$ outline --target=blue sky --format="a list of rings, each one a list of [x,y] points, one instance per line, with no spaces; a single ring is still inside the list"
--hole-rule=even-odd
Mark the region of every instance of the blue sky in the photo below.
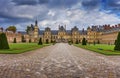
[[[36,19],[38,19],[39,27],[40,29],[44,29],[45,27],[49,27],[53,29],[58,29],[58,25],[67,25],[67,29],[71,29],[73,26],[77,26],[79,29],[86,28],[89,26],[96,25],[111,24],[111,25],[120,23],[120,0],[0,0],[0,26],[6,28],[11,25],[15,25],[19,31],[24,31],[28,25],[33,24]]]

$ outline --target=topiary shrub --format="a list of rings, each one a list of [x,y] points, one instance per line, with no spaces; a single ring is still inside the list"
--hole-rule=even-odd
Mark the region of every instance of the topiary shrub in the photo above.
[[[94,40],[93,44],[96,45],[96,42]]]
[[[42,45],[43,43],[42,42],[42,38],[40,38],[38,44],[38,45]]]
[[[83,38],[82,43],[82,45],[86,45],[87,43],[86,44],[86,40],[87,39]]]
[[[5,33],[1,33],[0,36],[0,49],[9,49],[9,46],[6,35]]]
[[[115,45],[114,50],[120,51],[120,33],[119,31],[117,38]]]
[[[17,43],[16,40],[16,39],[15,37],[13,43]]]

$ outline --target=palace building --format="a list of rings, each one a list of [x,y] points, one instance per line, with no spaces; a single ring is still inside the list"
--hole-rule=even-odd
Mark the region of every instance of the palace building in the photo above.
[[[26,41],[28,42],[30,38],[32,41],[33,42],[38,42],[39,38],[42,38],[43,43],[44,42],[48,41],[49,42],[55,41],[56,42],[65,42],[72,41],[74,43],[78,42],[81,43],[83,38],[87,38],[86,39],[88,43],[92,43],[96,42],[97,43],[98,41],[103,44],[114,44],[115,41],[117,37],[117,35],[120,30],[120,24],[114,26],[106,25],[100,26],[96,26],[88,27],[87,30],[83,30],[85,29],[80,30],[76,27],[78,26],[74,26],[71,30],[67,30],[66,28],[66,24],[65,26],[60,26],[59,24],[58,29],[59,30],[51,30],[51,28],[47,27],[46,26],[45,30],[40,30],[38,26],[37,21],[35,21],[35,25],[31,25],[31,27],[30,25],[31,29],[29,33],[25,35]]]

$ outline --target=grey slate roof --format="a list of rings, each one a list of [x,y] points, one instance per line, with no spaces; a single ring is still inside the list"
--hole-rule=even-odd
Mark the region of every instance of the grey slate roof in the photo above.
[[[81,36],[82,35],[87,35],[87,30],[82,31],[84,30],[79,30]]]
[[[85,29],[84,33],[82,30],[79,30],[80,35],[87,35],[87,31]],[[58,30],[51,30],[52,35],[58,35]],[[44,34],[44,30],[39,30],[39,35],[43,35]],[[71,30],[66,30],[67,34],[71,35]],[[18,31],[24,35],[27,34],[27,33],[23,31]]]
[[[58,30],[53,30],[51,31],[52,35],[57,35],[58,34]]]
[[[39,35],[43,35],[44,34],[44,30],[39,30]]]

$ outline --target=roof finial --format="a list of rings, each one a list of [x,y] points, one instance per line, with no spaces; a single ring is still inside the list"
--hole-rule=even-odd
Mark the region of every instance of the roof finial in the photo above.
[[[35,26],[38,26],[38,22],[36,17]]]

